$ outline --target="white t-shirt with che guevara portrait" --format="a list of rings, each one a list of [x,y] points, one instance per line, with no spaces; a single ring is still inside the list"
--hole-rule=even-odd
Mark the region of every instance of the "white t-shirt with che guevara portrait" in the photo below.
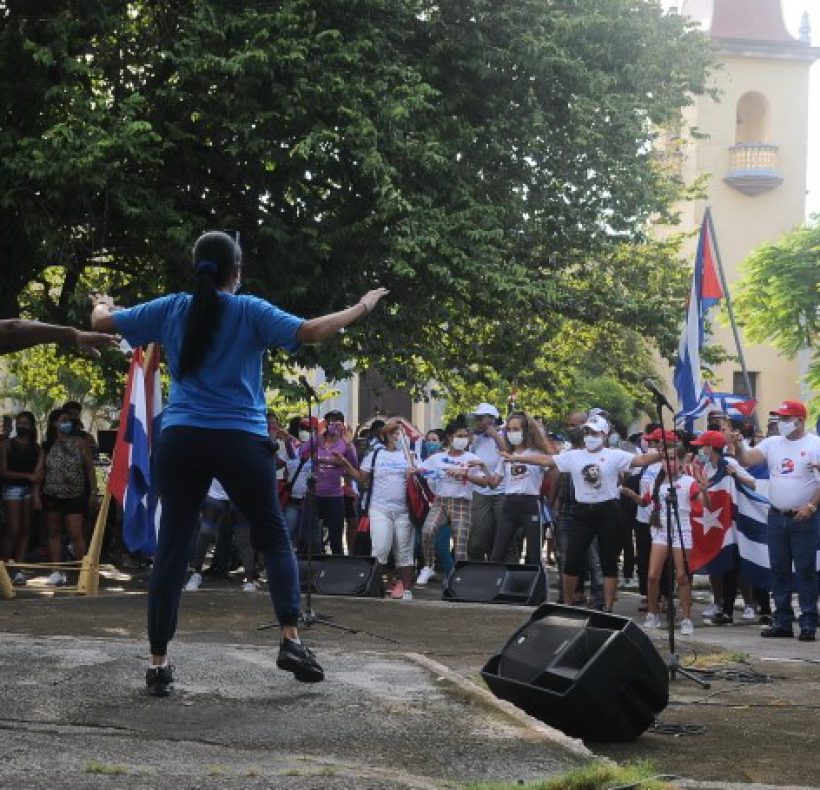
[[[576,502],[584,504],[591,504],[617,499],[619,495],[619,475],[630,468],[634,455],[620,449],[604,448],[592,453],[585,448],[566,451],[554,456],[554,462],[559,471],[569,473],[572,477]]]

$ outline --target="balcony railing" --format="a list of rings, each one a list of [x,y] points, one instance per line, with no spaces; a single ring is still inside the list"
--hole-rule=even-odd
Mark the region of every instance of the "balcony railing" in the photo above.
[[[784,180],[778,168],[778,146],[760,143],[743,143],[729,147],[730,158],[729,171],[724,180],[728,185],[750,196],[756,195],[775,188],[781,184]]]

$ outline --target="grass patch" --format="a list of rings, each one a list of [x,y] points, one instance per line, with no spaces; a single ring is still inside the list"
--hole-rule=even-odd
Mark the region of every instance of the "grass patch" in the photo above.
[[[682,662],[681,666],[684,668],[694,668],[707,669],[728,664],[750,664],[749,655],[745,653],[733,652],[721,652],[703,655],[698,655],[694,660]]]
[[[614,787],[634,787],[643,790],[675,790],[677,785],[654,778],[659,773],[649,761],[639,761],[622,766],[600,762],[593,762],[554,778],[528,783],[482,783],[466,785],[469,790],[517,790],[522,787],[532,790],[607,790]]]
[[[89,761],[84,768],[85,772],[93,774],[108,775],[119,775],[126,774],[127,770],[124,766],[113,764],[108,764],[95,761]]]

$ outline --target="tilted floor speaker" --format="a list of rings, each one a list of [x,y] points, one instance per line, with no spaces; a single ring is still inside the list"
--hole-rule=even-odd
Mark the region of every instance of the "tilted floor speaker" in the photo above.
[[[382,580],[378,571],[379,567],[375,557],[353,557],[337,555],[325,555],[314,570],[314,580],[316,593],[327,595],[354,596],[366,596],[381,597],[384,593]]]
[[[459,560],[447,578],[442,594],[442,599],[448,601],[520,604],[535,606],[545,601],[547,582],[543,566]]]
[[[544,604],[535,611],[529,621],[511,637],[502,650],[487,662],[481,674],[491,691],[498,697],[512,703],[536,718],[574,737],[600,742],[633,740],[644,732],[668,703],[669,685],[668,670],[661,656],[641,628],[628,618],[572,607]]]

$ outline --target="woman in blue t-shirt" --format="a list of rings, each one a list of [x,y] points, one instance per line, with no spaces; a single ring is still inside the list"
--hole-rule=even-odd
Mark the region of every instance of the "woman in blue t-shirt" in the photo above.
[[[155,472],[162,505],[161,523],[148,598],[148,628],[152,659],[145,679],[151,695],[168,696],[173,682],[172,668],[167,661],[167,647],[176,629],[177,612],[199,510],[212,478],[220,480],[229,497],[250,521],[254,545],[264,554],[271,596],[283,637],[276,664],[303,682],[320,682],[325,675],[312,652],[298,639],[297,625],[300,612],[298,569],[277,498],[276,459],[268,433],[262,375],[262,356],[270,346],[295,351],[301,343],[317,342],[333,337],[340,329],[369,314],[387,291],[381,288],[366,293],[354,307],[310,320],[295,317],[254,296],[235,296],[241,280],[241,249],[227,233],[211,231],[198,238],[193,251],[193,269],[196,281],[192,294],[173,294],[119,311],[108,296],[94,295],[91,322],[94,330],[122,334],[133,347],[159,341],[164,347],[171,377],[170,398],[162,418],[162,430],[155,449]]]

